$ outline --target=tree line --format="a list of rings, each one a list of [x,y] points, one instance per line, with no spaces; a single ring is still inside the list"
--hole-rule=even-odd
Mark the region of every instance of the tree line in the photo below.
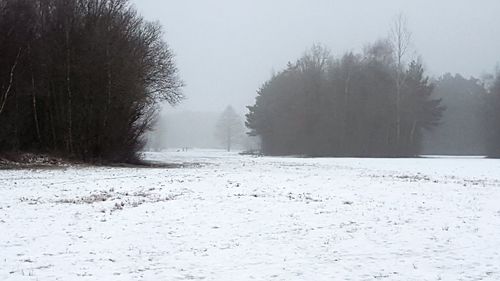
[[[157,23],[147,21],[137,13],[128,0],[0,0],[0,151],[43,151],[89,161],[137,161],[137,153],[144,144],[143,135],[155,121],[158,102],[178,103],[182,98],[180,81],[173,54],[164,40],[161,26]]]
[[[440,100],[431,97],[434,86],[425,75],[422,65],[419,61],[413,61],[403,68],[398,68],[393,55],[394,50],[388,41],[379,41],[366,48],[363,54],[348,53],[337,59],[333,58],[325,48],[317,46],[294,63],[290,63],[286,69],[276,74],[259,90],[255,105],[248,108],[247,125],[251,130],[250,134],[261,136],[263,153],[272,155],[299,154],[315,156],[366,156],[370,157],[389,156],[411,156],[419,153],[423,129],[434,127],[439,120],[444,109],[440,104]],[[403,73],[397,75],[398,70]],[[402,78],[398,84],[398,77]]]
[[[249,134],[261,138],[263,153],[270,155],[347,156],[372,157],[397,157],[416,156],[421,154],[450,155],[486,155],[492,157],[500,157],[500,74],[489,79],[490,83],[474,78],[465,79],[460,75],[446,74],[437,79],[427,77],[421,63],[417,59],[404,66],[399,65],[397,52],[389,40],[381,40],[366,47],[363,53],[357,54],[350,52],[335,59],[325,47],[315,46],[294,63],[289,63],[286,69],[273,75],[259,90],[255,105],[249,107],[246,125],[250,130]]]
[[[317,45],[283,70],[275,74],[258,90],[255,104],[248,107],[249,112],[246,117],[246,124],[249,129],[249,135],[260,137],[263,154],[274,155],[345,156],[374,157],[399,157],[416,156],[423,153],[438,154],[500,156],[500,74],[493,79],[489,86],[483,81],[474,78],[466,79],[460,76],[445,75],[437,80],[426,76],[421,59],[408,59],[411,42],[411,34],[403,15],[399,15],[394,22],[389,37],[368,45],[359,53],[348,52],[339,57],[332,56],[327,48]]]

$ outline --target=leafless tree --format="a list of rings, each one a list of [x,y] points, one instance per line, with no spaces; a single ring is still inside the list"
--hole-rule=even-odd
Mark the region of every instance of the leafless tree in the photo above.
[[[402,89],[405,78],[404,76],[405,72],[405,58],[409,51],[412,35],[408,27],[408,21],[406,17],[402,12],[395,17],[390,33],[390,41],[392,45],[396,64],[395,72],[396,92],[396,144],[399,145],[401,141],[401,99]]]
[[[244,128],[242,119],[235,111],[231,106],[228,106],[221,115],[216,125],[216,130],[215,135],[219,140],[226,148],[229,153],[235,144],[242,138]]]
[[[157,23],[148,21],[139,15],[129,0],[0,0],[0,151],[13,150],[42,150],[90,161],[134,161],[143,143],[143,135],[154,123],[159,103],[164,102],[175,104],[183,99],[181,88],[183,84],[178,75],[173,53],[164,40],[163,28]]]

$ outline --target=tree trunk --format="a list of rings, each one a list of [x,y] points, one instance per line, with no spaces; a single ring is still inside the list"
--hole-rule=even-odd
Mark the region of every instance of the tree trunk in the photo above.
[[[345,141],[347,132],[348,112],[349,95],[350,89],[350,83],[351,77],[350,72],[349,70],[348,75],[348,76],[345,82],[344,93],[343,109],[344,113],[342,123],[341,133],[340,144],[340,152],[345,155]]]
[[[107,67],[106,71],[107,77],[107,97],[105,114],[103,124],[103,130],[105,131],[107,127],[108,117],[109,119],[109,113],[111,105],[111,101],[112,83],[111,61],[110,56],[109,45],[109,41],[106,45],[106,60]],[[108,28],[108,33],[109,31],[109,26]]]
[[[37,106],[36,91],[34,74],[33,69],[33,63],[31,62],[30,66],[31,70],[32,98],[33,113],[35,126],[37,137],[39,144],[41,144],[41,136],[38,117]],[[31,56],[31,46],[29,46],[29,50],[31,61],[33,60]]]
[[[0,107],[0,116],[4,110],[5,106],[11,90],[14,78],[15,71],[18,63],[19,58],[21,54],[22,48],[19,48],[19,50],[15,60],[12,66],[10,71],[10,75],[9,84],[4,94],[4,95],[1,106]]]
[[[69,41],[69,30],[66,30],[66,80],[68,104],[67,114],[68,116],[68,151],[71,155],[73,152],[73,139],[72,135],[73,135],[72,129],[73,125],[72,114],[72,100],[71,81],[70,77],[71,73],[71,57]]]
[[[48,101],[46,102],[48,115],[47,120],[48,118],[48,124],[49,124],[47,129],[48,131],[48,136],[51,136],[52,140],[52,149],[55,150],[57,149],[57,136],[55,128],[54,111],[53,104],[55,104],[55,100],[53,100],[50,82],[48,84],[48,94],[47,92],[48,97]]]
[[[411,145],[414,145],[415,143],[415,136],[417,125],[417,121],[415,120],[412,125],[412,128],[410,134],[410,141]]]
[[[401,68],[400,70],[401,65],[401,61],[399,58],[398,65],[397,75],[396,88],[396,141],[398,152],[400,149],[401,127],[400,102],[401,100],[401,80],[400,82],[401,76]]]

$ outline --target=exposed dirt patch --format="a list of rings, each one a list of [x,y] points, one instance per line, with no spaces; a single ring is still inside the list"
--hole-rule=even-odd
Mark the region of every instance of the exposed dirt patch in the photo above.
[[[67,160],[62,158],[45,154],[23,153],[8,153],[0,155],[0,169],[11,169],[15,170],[20,169],[33,169],[56,168],[63,168],[67,167],[71,165],[81,165],[84,163],[73,161]]]
[[[105,167],[128,168],[135,168],[170,169],[193,168],[198,168],[207,165],[202,163],[167,163],[156,161],[148,161],[142,160],[135,163],[101,163],[97,162],[91,163],[86,163],[79,161],[70,160],[59,157],[46,154],[24,153],[7,153],[5,154],[0,154],[0,170],[11,170],[34,169],[56,169],[67,168],[71,166],[90,166]]]

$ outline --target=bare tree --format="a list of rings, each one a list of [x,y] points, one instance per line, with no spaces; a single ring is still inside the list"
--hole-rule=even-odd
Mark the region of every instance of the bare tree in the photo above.
[[[402,12],[396,16],[390,32],[390,41],[392,45],[394,54],[394,58],[396,63],[396,71],[395,75],[396,87],[396,144],[399,146],[401,139],[401,94],[405,77],[405,68],[404,70],[406,64],[404,60],[408,52],[410,47],[412,34],[409,30],[406,16]]]
[[[33,151],[42,150],[90,161],[110,161],[131,162],[137,160],[139,151],[144,143],[144,135],[154,122],[159,103],[166,102],[173,104],[180,102],[183,97],[181,89],[183,85],[179,78],[173,54],[164,39],[162,28],[159,24],[145,20],[135,9],[130,0],[0,0],[0,89],[0,151],[27,150]]]
[[[225,147],[226,147],[227,151],[231,151],[232,148],[237,141],[242,137],[244,128],[242,119],[235,111],[230,105],[224,111],[220,117],[216,125],[216,136]]]

